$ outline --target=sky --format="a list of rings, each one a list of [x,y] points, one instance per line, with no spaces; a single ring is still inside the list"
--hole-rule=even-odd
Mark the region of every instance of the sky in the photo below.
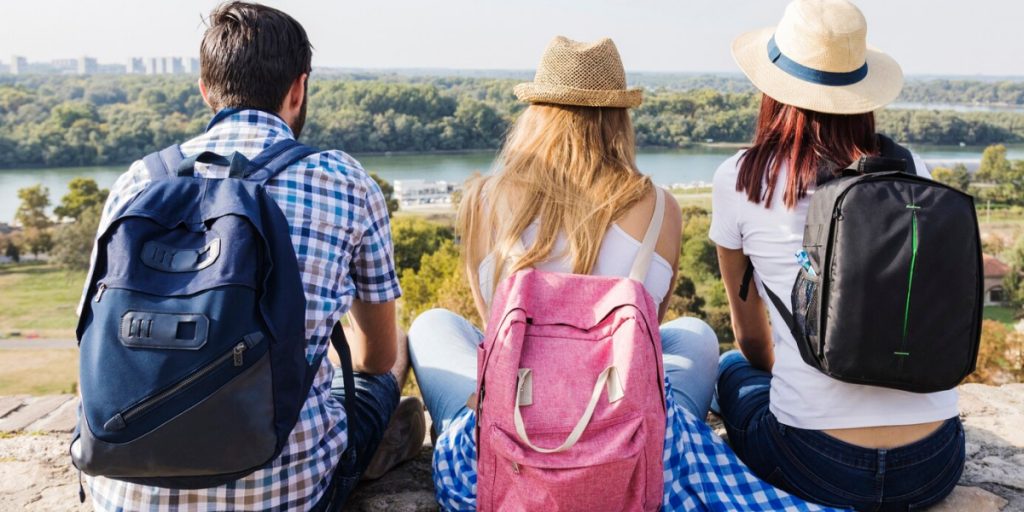
[[[731,40],[744,31],[777,24],[787,0],[449,0],[333,0],[264,0],[294,16],[306,29],[315,48],[314,66],[356,68],[533,69],[549,39],[559,34],[583,41],[612,36],[621,52],[627,71],[736,72],[729,50]],[[25,56],[32,62],[88,55],[106,62],[123,63],[129,56],[197,56],[203,29],[202,19],[217,2],[212,0],[1,0],[0,5],[0,62],[9,63],[11,54]],[[868,43],[893,55],[910,75],[1024,75],[1024,0],[858,0],[869,24]]]

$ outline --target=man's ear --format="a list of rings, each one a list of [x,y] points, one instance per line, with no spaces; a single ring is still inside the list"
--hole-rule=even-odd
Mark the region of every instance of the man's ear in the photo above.
[[[202,97],[204,101],[212,110],[216,110],[212,104],[209,98],[207,88],[200,77],[198,80],[198,86]]]

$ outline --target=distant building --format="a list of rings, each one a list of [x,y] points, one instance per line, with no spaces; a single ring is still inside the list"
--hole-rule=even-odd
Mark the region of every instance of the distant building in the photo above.
[[[28,66],[33,69],[36,73],[55,73],[59,75],[71,75],[78,72],[78,58],[55,58],[49,62],[48,66],[40,62],[33,62]]]
[[[983,257],[984,283],[984,306],[999,306],[1008,304],[1009,298],[1003,285],[1004,279],[1010,272],[1010,267],[1005,263],[993,256],[986,254]]]
[[[182,58],[178,57],[165,57],[165,73],[174,74],[182,74],[186,71],[183,65]]]
[[[190,58],[187,60],[186,71],[187,73],[196,75],[200,74],[200,62],[198,58]]]
[[[10,71],[9,66],[0,62],[0,74],[6,74],[10,73]]]
[[[10,70],[9,68],[11,74],[18,75],[26,73],[28,70],[28,65],[26,57],[16,56],[12,56],[11,59]]]
[[[125,72],[129,74],[146,74],[146,66],[143,58],[135,57],[127,59],[125,67]]]
[[[96,72],[98,74],[115,75],[126,74],[126,66],[123,64],[110,63],[112,64],[98,64]]]
[[[411,180],[394,180],[394,196],[399,202],[401,206],[408,206],[434,204],[446,204],[451,202],[451,195],[456,189],[456,184],[444,181],[430,181],[419,179]]]
[[[87,75],[96,74],[98,71],[99,65],[96,58],[82,56],[76,60],[77,68],[77,73],[81,75]]]

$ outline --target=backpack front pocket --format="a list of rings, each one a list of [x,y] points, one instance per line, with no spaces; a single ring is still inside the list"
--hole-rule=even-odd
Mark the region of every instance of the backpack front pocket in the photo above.
[[[494,425],[486,434],[493,449],[494,475],[484,476],[494,482],[489,510],[644,510],[645,472],[645,434],[642,415],[637,414],[608,420],[592,422],[574,446],[564,452],[541,454],[528,447],[516,434]],[[529,435],[540,446],[556,446],[570,434],[570,429],[537,429]],[[603,492],[592,492],[599,487]]]

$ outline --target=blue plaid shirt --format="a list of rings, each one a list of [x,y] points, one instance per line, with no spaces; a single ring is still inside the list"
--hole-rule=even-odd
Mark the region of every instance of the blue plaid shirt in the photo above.
[[[663,454],[664,470],[664,491],[662,511],[821,511],[834,509],[806,502],[774,487],[755,476],[709,426],[673,400],[670,383],[666,379],[667,428]],[[438,502],[445,511],[476,511],[477,477],[475,431],[475,412],[467,410],[457,417],[437,440],[433,460],[435,492]]]
[[[327,351],[331,328],[350,307],[354,296],[367,303],[381,303],[396,300],[401,293],[394,265],[386,202],[378,186],[352,157],[340,151],[324,151],[299,161],[268,182],[266,189],[287,217],[305,291],[306,309],[307,361]],[[103,478],[87,478],[96,510],[189,510],[196,511],[308,509],[319,500],[347,444],[346,419],[343,405],[330,396],[333,369],[325,357],[297,422],[281,455],[267,466],[240,480],[212,489],[180,490],[144,486]],[[185,156],[207,151],[226,155],[236,151],[251,159],[278,140],[295,137],[285,122],[276,116],[256,110],[242,110],[219,121],[204,134],[181,145]],[[111,216],[148,185],[151,176],[142,161],[137,161],[113,185],[101,222],[101,233]],[[227,168],[199,165],[196,172],[204,177],[227,178]]]

